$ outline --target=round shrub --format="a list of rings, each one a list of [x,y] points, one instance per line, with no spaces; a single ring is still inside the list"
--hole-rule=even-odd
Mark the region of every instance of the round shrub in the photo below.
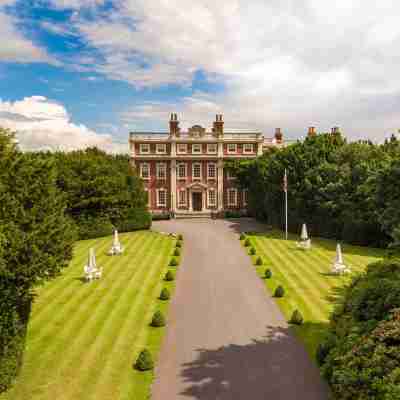
[[[249,238],[246,238],[244,242],[244,244],[247,248],[248,247],[252,244],[251,243]]]
[[[180,256],[180,249],[179,248],[175,248],[175,249],[173,253],[174,256]]]
[[[153,316],[151,323],[151,326],[156,327],[162,327],[166,325],[165,317],[164,316],[161,312],[162,311],[156,311]]]
[[[244,240],[246,237],[246,235],[242,232],[240,235],[239,239],[242,240]]]
[[[169,266],[177,266],[178,264],[178,262],[176,258],[172,258],[170,261]]]
[[[265,279],[270,279],[272,277],[272,273],[270,269],[266,269],[264,275]]]
[[[183,241],[183,235],[181,234],[179,234],[177,238],[178,238],[179,241]]]
[[[140,353],[134,365],[134,368],[140,371],[145,371],[152,370],[154,367],[154,363],[150,352],[146,349],[145,349],[140,352]]]
[[[299,310],[295,309],[297,310],[294,310],[291,317],[289,321],[289,323],[297,325],[301,325],[303,322],[303,317]]]
[[[162,300],[169,300],[170,298],[170,293],[168,289],[167,288],[163,288],[160,294],[159,299]]]
[[[282,298],[283,297],[285,293],[284,289],[280,284],[276,289],[274,293],[274,297],[278,298]]]
[[[256,251],[254,247],[251,247],[250,249],[250,253],[249,251],[250,255],[255,255],[256,253]]]
[[[263,265],[263,261],[261,257],[259,255],[256,260],[256,265],[259,266]]]
[[[177,248],[181,248],[182,246],[182,245],[181,241],[177,241],[175,247]]]
[[[172,281],[176,278],[175,277],[172,271],[168,271],[165,276],[165,281]]]

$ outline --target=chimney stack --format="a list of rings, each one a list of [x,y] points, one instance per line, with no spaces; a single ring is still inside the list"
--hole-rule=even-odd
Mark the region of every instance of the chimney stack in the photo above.
[[[216,119],[213,124],[213,132],[214,132],[216,136],[223,136],[223,132],[224,126],[223,118],[222,114],[216,114]]]
[[[283,139],[283,135],[281,131],[281,128],[276,128],[275,131],[275,139],[277,143],[282,143]]]
[[[336,126],[332,128],[331,131],[331,135],[336,135],[340,134],[340,132],[339,127]]]
[[[312,137],[317,135],[316,134],[315,127],[311,126],[313,127],[309,127],[308,130],[308,137]]]
[[[179,136],[180,133],[179,122],[177,118],[177,114],[175,113],[171,113],[170,118],[169,124],[170,130],[170,135],[173,136]]]

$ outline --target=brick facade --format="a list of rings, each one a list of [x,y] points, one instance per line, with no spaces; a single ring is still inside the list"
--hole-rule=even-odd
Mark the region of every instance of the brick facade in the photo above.
[[[195,125],[186,132],[181,132],[176,114],[171,114],[170,127],[169,133],[138,132],[131,132],[130,137],[131,161],[143,179],[144,185],[149,197],[149,209],[154,213],[172,212],[176,214],[222,212],[226,210],[246,211],[246,190],[242,190],[237,185],[236,180],[229,177],[224,167],[224,161],[228,159],[242,158],[253,158],[261,154],[266,146],[266,142],[261,132],[253,131],[240,131],[224,130],[224,123],[221,115],[217,115],[211,131],[207,131],[199,125]],[[270,139],[269,145],[281,145],[282,140],[277,143]]]

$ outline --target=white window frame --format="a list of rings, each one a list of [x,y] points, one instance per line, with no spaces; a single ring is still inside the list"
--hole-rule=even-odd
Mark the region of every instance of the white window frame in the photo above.
[[[230,154],[236,154],[237,152],[237,144],[235,143],[227,143],[227,153]],[[230,146],[234,146],[234,150],[230,150]]]
[[[230,188],[228,189],[227,190],[227,200],[228,206],[237,206],[237,189],[235,188]],[[231,202],[230,193],[234,192],[234,202]]]
[[[208,163],[207,164],[207,179],[216,179],[217,177],[217,166],[215,162],[210,162]],[[209,169],[212,164],[214,167],[214,176],[210,176],[210,171]]]
[[[180,189],[178,192],[178,206],[186,206],[187,204],[187,193],[186,189]],[[182,201],[181,196],[182,192],[184,195],[184,201]]]
[[[177,143],[176,146],[177,146],[176,151],[177,149],[177,154],[187,154],[187,143]],[[179,149],[182,147],[184,147],[184,150]]]
[[[254,152],[254,144],[252,143],[244,143],[243,146],[243,154],[253,154]],[[248,145],[250,148],[248,151],[246,148]]]
[[[192,154],[202,154],[202,144],[195,143],[193,144],[192,145]],[[195,149],[198,149],[198,151],[195,151]]]
[[[202,164],[199,162],[194,162],[192,165],[192,180],[197,179],[202,179]],[[195,177],[194,171],[196,166],[198,165],[200,168],[200,175],[199,177]]]
[[[249,190],[247,189],[243,189],[243,194],[242,192],[243,198],[243,206],[247,206],[248,204],[248,200]]]
[[[148,143],[140,143],[139,147],[140,153],[141,154],[150,154],[150,144]],[[145,149],[147,148],[147,150],[143,150]]]
[[[166,180],[167,178],[167,164],[164,162],[158,162],[156,165],[156,176],[158,180]],[[161,176],[160,173],[162,170],[163,168],[164,170],[164,176]]]
[[[166,154],[167,150],[166,152],[166,144],[164,143],[157,143],[156,146],[156,153],[159,154]]]
[[[141,162],[143,163],[140,163],[140,175],[141,179],[145,180],[149,180],[151,175],[150,168],[150,163],[145,162]],[[146,166],[147,166],[148,170],[148,176],[146,177],[143,176],[143,167]]]
[[[216,143],[208,143],[207,146],[207,153],[210,154],[217,154],[218,150],[218,144]],[[210,146],[215,146],[215,151],[211,151],[210,149]]]
[[[208,195],[207,200],[209,208],[210,207],[215,207],[217,205],[216,190],[213,188],[209,189],[208,190]],[[213,199],[215,201],[211,201],[210,195],[212,192],[214,196]]]
[[[164,188],[160,188],[156,190],[157,192],[157,207],[164,208],[162,207],[167,207],[167,190]],[[163,192],[165,193],[165,202],[163,205],[160,201],[160,193]]]
[[[186,179],[187,177],[187,163],[185,162],[179,162],[177,165],[177,179]],[[184,168],[184,176],[180,176],[180,167],[183,166]]]

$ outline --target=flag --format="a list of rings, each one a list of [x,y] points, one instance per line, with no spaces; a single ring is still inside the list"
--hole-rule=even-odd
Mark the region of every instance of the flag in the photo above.
[[[283,180],[283,191],[286,192],[287,192],[287,187],[288,189],[287,182],[287,173],[285,168],[285,170]]]

